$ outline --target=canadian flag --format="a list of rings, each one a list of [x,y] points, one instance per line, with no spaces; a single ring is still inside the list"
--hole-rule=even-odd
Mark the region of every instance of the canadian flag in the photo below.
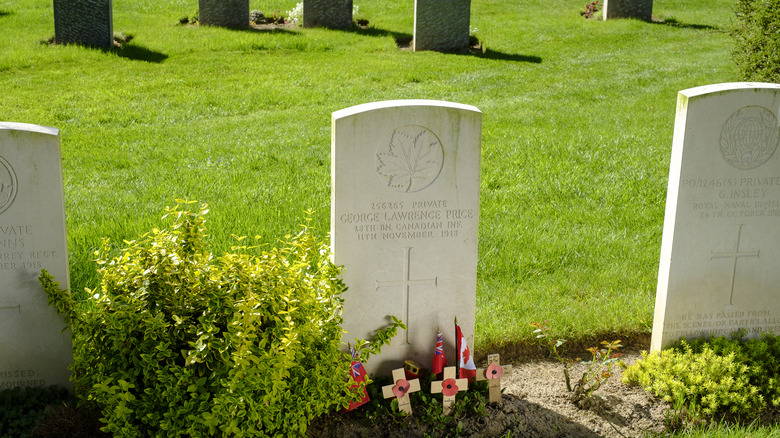
[[[444,368],[447,364],[443,348],[443,334],[437,330],[437,338],[434,355],[432,361],[431,373],[437,375],[437,378],[441,378],[440,374],[442,374]]]
[[[366,380],[366,376],[367,374],[361,362],[358,360],[356,351],[354,347],[349,346],[352,359],[351,366],[351,375],[355,383],[350,386],[350,390],[354,392],[360,392],[360,384]],[[349,406],[343,411],[351,411],[369,401],[369,397],[364,386],[362,390],[362,395],[359,401],[349,403]]]
[[[466,378],[470,382],[476,381],[476,368],[468,346],[467,341],[460,328],[456,322],[456,340],[457,360],[459,364],[459,378]]]

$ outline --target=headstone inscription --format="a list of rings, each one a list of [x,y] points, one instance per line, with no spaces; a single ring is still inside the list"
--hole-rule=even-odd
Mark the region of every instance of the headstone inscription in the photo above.
[[[619,18],[634,18],[646,21],[652,21],[652,16],[653,0],[604,0],[603,5],[603,20]]]
[[[469,49],[470,17],[470,10],[471,0],[415,0],[413,51],[428,50],[447,52],[452,51],[464,51]]]
[[[247,28],[249,25],[249,0],[199,0],[199,6],[198,17],[199,23],[205,25],[232,28]]]
[[[68,0],[53,0],[53,6],[55,29],[55,43],[60,44],[79,44],[103,48],[109,48],[113,46],[112,0],[82,0],[78,1]]]
[[[303,27],[323,27],[335,29],[347,29],[352,27],[353,0],[304,0],[303,5]]]
[[[439,101],[409,100],[369,103],[334,112],[332,116],[332,173],[331,240],[335,263],[346,267],[342,278],[349,289],[344,296],[344,342],[357,338],[370,338],[376,330],[387,324],[389,315],[397,316],[407,325],[378,356],[364,364],[370,373],[387,373],[407,359],[426,364],[434,348],[431,339],[437,328],[451,326],[455,315],[469,333],[474,333],[480,168],[481,112],[472,106]],[[444,343],[446,355],[454,356],[454,345]]]
[[[660,350],[676,340],[712,335],[727,335],[744,328],[752,337],[769,330],[780,333],[780,186],[780,154],[775,153],[780,141],[780,84],[728,83],[698,87],[681,91],[678,97],[661,253],[651,346],[651,350]]]
[[[57,385],[70,388],[68,367],[72,360],[71,342],[69,331],[62,332],[65,324],[54,308],[47,305],[47,297],[38,280],[41,269],[45,269],[59,280],[61,289],[69,286],[59,133],[58,129],[26,124],[0,122],[0,390],[18,387],[42,387]]]

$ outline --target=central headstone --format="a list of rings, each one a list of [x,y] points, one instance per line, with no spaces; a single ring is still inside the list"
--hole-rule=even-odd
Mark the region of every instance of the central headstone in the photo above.
[[[646,21],[652,21],[653,0],[604,0],[603,7],[603,20],[619,18],[634,18]]]
[[[428,50],[447,52],[452,51],[464,51],[469,49],[470,17],[470,10],[471,0],[415,0],[413,51]]]
[[[304,0],[303,5],[303,27],[323,27],[335,29],[347,29],[352,27],[353,0]]]
[[[112,0],[53,0],[53,6],[55,29],[55,43],[60,44],[79,44],[103,48],[113,48],[113,33]]]
[[[751,337],[770,330],[780,334],[780,154],[776,153],[780,140],[780,84],[731,83],[706,86],[680,91],[678,98],[653,328],[651,350],[658,350],[681,338],[692,338],[713,335],[728,335],[743,328]]]
[[[72,361],[71,343],[69,331],[62,332],[65,324],[54,308],[47,305],[47,297],[38,280],[42,268],[55,276],[61,288],[68,288],[68,271],[59,134],[58,129],[26,124],[0,122],[0,390],[18,387],[46,387],[52,384],[70,388],[68,367]]]
[[[473,342],[475,311],[480,169],[481,111],[471,106],[439,101],[412,100],[370,103],[334,112],[332,118],[332,188],[331,237],[335,263],[345,266],[344,281],[349,289],[345,294],[344,313],[345,343],[355,338],[369,338],[388,323],[390,314],[399,317],[408,327],[366,365],[369,372],[388,373],[409,358],[423,364],[429,362],[435,346],[437,328],[454,327],[455,316]],[[445,355],[455,357],[453,336],[445,346]]]

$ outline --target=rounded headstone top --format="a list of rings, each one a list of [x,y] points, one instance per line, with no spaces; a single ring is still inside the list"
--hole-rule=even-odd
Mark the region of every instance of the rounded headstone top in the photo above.
[[[418,99],[410,99],[408,100],[394,100],[374,102],[357,105],[333,112],[333,118],[338,119],[365,112],[375,110],[391,108],[428,107],[437,107],[455,109],[474,112],[482,114],[479,109],[470,105],[445,101]]]
[[[0,130],[12,130],[21,131],[36,132],[44,134],[55,135],[55,136],[59,134],[59,129],[40,125],[23,123],[9,122],[4,122],[0,121]]]

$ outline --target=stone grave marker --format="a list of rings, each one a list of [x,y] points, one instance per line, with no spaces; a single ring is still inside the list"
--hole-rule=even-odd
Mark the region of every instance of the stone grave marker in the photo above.
[[[60,44],[79,44],[103,48],[113,48],[112,0],[82,0],[78,1],[68,0],[53,0],[53,6],[55,29],[55,43]]]
[[[331,240],[335,263],[346,267],[342,278],[349,289],[344,295],[344,343],[355,338],[370,338],[376,330],[389,324],[389,314],[400,318],[407,325],[381,353],[364,365],[370,373],[388,373],[408,359],[427,364],[435,347],[436,327],[451,327],[456,316],[467,333],[474,334],[480,169],[481,111],[471,106],[439,101],[409,100],[369,103],[334,112],[332,116],[332,175]],[[454,345],[445,343],[445,355],[455,358]]]
[[[464,51],[469,49],[470,17],[470,8],[471,0],[415,0],[413,51],[425,50],[442,51]]]
[[[646,21],[652,21],[652,16],[653,0],[603,0],[603,20],[619,18],[634,18]]]
[[[214,26],[232,28],[245,28],[249,27],[249,0],[199,0],[199,4],[198,19],[200,24]]]
[[[780,136],[780,84],[728,83],[687,89],[679,92],[672,151],[651,346],[651,350],[658,350],[681,338],[691,338],[712,335],[727,335],[744,328],[752,337],[770,329],[780,335],[780,154],[776,153]]]
[[[335,29],[347,29],[352,27],[353,0],[304,0],[303,5],[303,27],[323,27]]]
[[[47,305],[47,297],[38,280],[42,268],[55,276],[62,289],[69,285],[59,133],[58,129],[26,124],[0,122],[0,390],[18,387],[46,387],[54,384],[70,388],[68,367],[72,361],[70,333],[63,330],[65,324],[54,308]]]

